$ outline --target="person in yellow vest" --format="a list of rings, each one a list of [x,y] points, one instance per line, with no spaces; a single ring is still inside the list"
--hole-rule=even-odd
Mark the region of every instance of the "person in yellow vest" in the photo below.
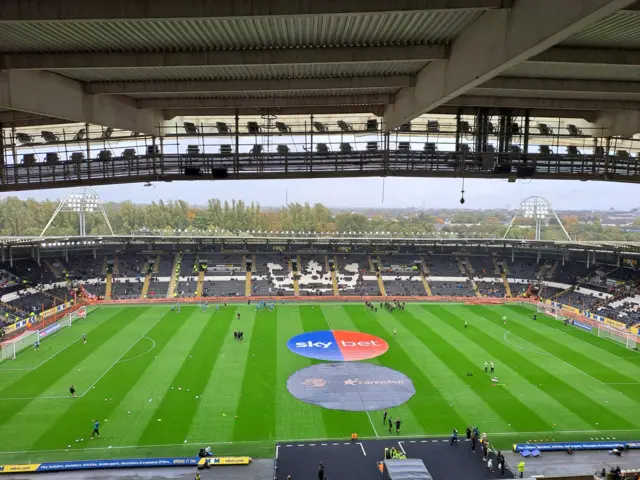
[[[523,478],[525,469],[525,463],[523,459],[517,466],[517,467],[519,474],[519,478]]]

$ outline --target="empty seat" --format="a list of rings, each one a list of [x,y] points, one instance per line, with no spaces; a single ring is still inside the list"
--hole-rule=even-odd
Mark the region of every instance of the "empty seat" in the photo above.
[[[366,131],[377,131],[378,129],[378,121],[375,119],[369,119],[368,121],[367,119],[366,125],[365,127]]]
[[[133,148],[124,149],[121,156],[125,159],[130,160],[136,158],[136,150]]]
[[[277,122],[275,123],[277,130],[281,133],[290,133],[291,131],[291,129],[286,123],[282,122]]]
[[[459,125],[459,129],[461,133],[466,134],[471,134],[472,132],[469,122],[465,121],[461,121]]]
[[[221,146],[220,144],[219,150],[221,155],[231,155],[232,153],[232,146],[229,144],[222,144]]]
[[[284,144],[278,144],[277,147],[277,153],[282,155],[291,153],[289,148],[288,145]]]
[[[510,127],[511,135],[519,135],[520,133],[520,127],[518,123],[514,122],[513,122]]]
[[[83,152],[73,152],[70,157],[70,161],[75,162],[79,162],[77,163],[84,161],[85,157]]]
[[[261,128],[258,123],[254,121],[249,121],[251,122],[247,122],[247,131],[252,134],[257,134],[261,132]]]
[[[465,143],[462,143],[458,145],[458,152],[461,153],[468,153],[470,152],[470,148],[469,145]]]
[[[340,152],[343,153],[352,153],[353,151],[352,147],[351,147],[350,143],[341,143],[340,146]]]
[[[317,131],[323,133],[328,132],[328,130],[326,126],[322,123],[317,121],[315,121],[313,122],[313,126],[316,130]]]
[[[250,153],[256,155],[258,155],[262,153],[263,149],[263,145],[261,144],[255,144],[252,148]]]
[[[520,146],[516,144],[511,144],[509,147],[509,152],[512,153],[522,153],[522,150]]]
[[[31,135],[23,133],[16,133],[16,139],[22,144],[26,144],[33,143],[34,141],[33,137]]]
[[[424,151],[429,153],[433,153],[437,152],[437,147],[436,143],[432,142],[426,142],[424,146]]]
[[[378,142],[367,142],[366,149],[368,151],[377,151],[378,149]]]
[[[398,145],[398,150],[401,151],[411,151],[410,142],[399,142]]]
[[[539,148],[539,153],[542,155],[553,155],[553,153],[548,145],[540,145]]]
[[[537,127],[538,129],[540,134],[548,136],[553,135],[553,130],[547,124],[543,123],[538,123]]]
[[[191,144],[187,146],[187,154],[190,155],[199,155],[200,151],[200,149],[199,145]]]
[[[230,134],[231,132],[230,128],[229,127],[226,122],[216,122],[216,128],[219,134]]]
[[[59,163],[59,157],[58,153],[54,152],[47,152],[46,155],[45,160],[47,164],[51,165]]]
[[[440,131],[440,126],[438,121],[434,120],[429,120],[427,124],[427,132],[430,133],[439,133]]]
[[[72,141],[81,141],[85,139],[86,134],[86,130],[85,128],[81,128],[76,134],[73,138]]]
[[[98,154],[98,160],[106,161],[112,159],[112,152],[109,150],[101,150]]]
[[[398,130],[401,132],[410,132],[412,127],[411,122],[408,122],[401,125],[400,126]]]
[[[160,155],[159,145],[148,145],[146,151],[147,156],[155,156]]]
[[[582,136],[583,134],[582,130],[575,125],[573,124],[568,124],[566,127],[569,135],[574,136]]]
[[[603,146],[596,146],[594,149],[594,155],[599,156],[603,156],[605,155],[605,151]]]
[[[316,149],[317,153],[321,153],[326,154],[324,153],[329,153],[330,151],[326,143],[319,143],[316,145]]]
[[[494,145],[490,144],[489,143],[486,147],[486,152],[489,153],[495,153],[495,149]]]
[[[103,130],[102,134],[100,137],[100,139],[110,139],[113,133],[113,128],[111,127],[107,127],[107,128]]]
[[[184,122],[183,125],[185,132],[189,135],[197,135],[198,133],[198,129],[193,122]]]
[[[616,152],[616,156],[620,158],[630,158],[630,155],[628,151],[624,150],[617,150]]]
[[[342,120],[338,120],[337,124],[340,130],[345,132],[352,131],[353,131],[353,128],[351,124],[346,122]]]
[[[24,154],[22,159],[22,163],[27,166],[32,166],[36,164],[37,160],[35,154]]]
[[[567,149],[567,154],[570,155],[581,155],[580,151],[578,150],[576,146],[568,146]]]
[[[41,135],[45,142],[50,143],[58,142],[58,136],[53,133],[49,131],[41,131]]]

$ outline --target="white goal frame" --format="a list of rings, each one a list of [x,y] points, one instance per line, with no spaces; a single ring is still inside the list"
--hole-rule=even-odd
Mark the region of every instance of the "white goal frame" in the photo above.
[[[560,319],[559,312],[559,308],[552,305],[541,302],[537,302],[537,310],[536,308],[537,313],[543,313],[549,316],[558,320]]]
[[[607,325],[598,325],[598,337],[609,339],[613,341],[617,342],[623,345],[629,349],[638,349],[637,335],[619,330]]]
[[[0,351],[0,362],[9,359],[15,359],[21,351],[33,346],[50,335],[54,335],[61,329],[72,325],[71,315],[69,315],[39,330],[31,331],[12,341],[4,342]],[[55,328],[56,324],[60,327]]]
[[[82,319],[86,318],[87,314],[87,308],[86,306],[82,306],[76,310],[68,314],[69,323],[71,324],[76,320]]]

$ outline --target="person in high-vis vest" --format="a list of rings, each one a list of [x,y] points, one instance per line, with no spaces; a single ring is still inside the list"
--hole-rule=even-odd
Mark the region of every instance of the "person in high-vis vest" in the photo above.
[[[517,468],[520,475],[520,478],[523,478],[525,469],[525,463],[523,459],[518,465]]]

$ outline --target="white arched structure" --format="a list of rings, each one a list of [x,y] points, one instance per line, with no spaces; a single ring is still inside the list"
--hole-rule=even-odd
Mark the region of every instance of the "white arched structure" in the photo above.
[[[111,235],[115,235],[113,231],[108,218],[98,194],[93,189],[87,188],[75,188],[60,203],[40,235],[43,236],[51,225],[60,212],[74,212],[78,214],[79,232],[79,236],[86,236],[86,213],[90,213],[97,212],[101,213]]]
[[[503,237],[506,239],[509,232],[517,218],[522,218],[535,221],[535,240],[541,240],[541,229],[543,225],[548,225],[549,221],[554,218],[559,224],[567,239],[571,242],[571,238],[565,228],[560,219],[552,207],[550,202],[545,198],[536,196],[532,196],[524,199],[520,204],[515,214],[511,220],[507,229]]]

